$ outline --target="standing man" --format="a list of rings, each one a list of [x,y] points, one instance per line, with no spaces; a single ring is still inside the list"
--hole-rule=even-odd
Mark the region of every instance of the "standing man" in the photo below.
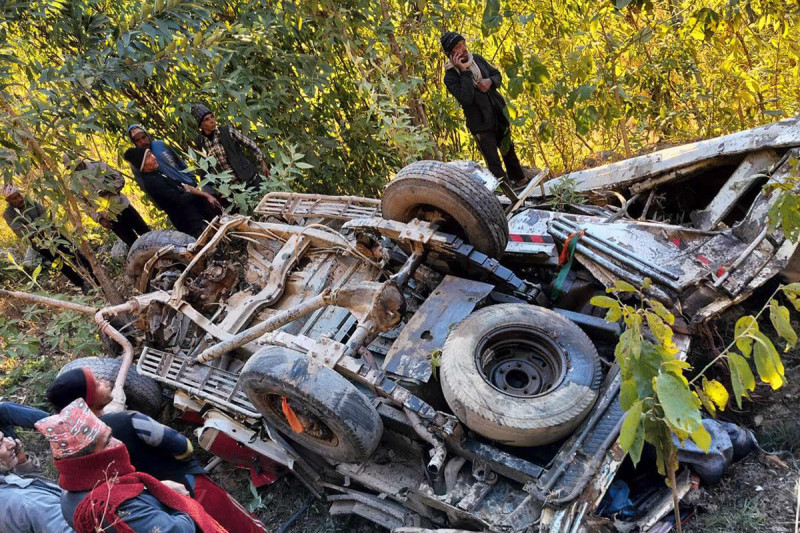
[[[258,189],[258,170],[253,162],[244,155],[242,148],[247,148],[259,163],[261,174],[265,176],[269,176],[269,169],[262,153],[254,141],[245,136],[230,125],[219,127],[212,112],[204,104],[194,104],[191,110],[193,116],[197,121],[200,132],[195,141],[197,149],[205,152],[210,156],[214,156],[217,161],[217,169],[221,172],[231,170],[236,183],[243,183],[249,188]]]
[[[502,80],[500,72],[481,56],[468,51],[464,37],[456,32],[447,32],[441,36],[441,45],[449,60],[446,64],[444,82],[449,92],[457,99],[463,110],[468,128],[474,137],[490,171],[500,180],[508,178],[513,186],[523,186],[526,179],[513,145],[509,120],[505,101],[498,91]],[[498,149],[505,165],[507,173],[504,171]]]
[[[89,216],[98,224],[114,233],[130,247],[135,241],[139,237],[150,230],[138,211],[130,204],[130,200],[120,192],[126,182],[124,176],[101,161],[79,160],[74,169],[84,190],[81,199]],[[65,153],[62,160],[68,169],[72,166],[69,156]],[[95,193],[100,201],[92,201]]]
[[[207,221],[212,220],[223,208],[214,196],[199,189],[195,186],[180,182],[167,176],[160,166],[153,152],[149,148],[137,147],[126,150],[124,157],[138,172],[137,181],[140,186],[150,197],[159,209],[166,213],[170,221],[177,230],[196,237],[205,229]]]
[[[26,199],[18,189],[12,184],[6,184],[2,190],[3,196],[8,204],[3,213],[3,217],[10,228],[20,239],[27,240],[33,249],[51,264],[56,261],[57,255],[51,251],[51,246],[62,259],[61,273],[85,293],[90,289],[90,285],[72,267],[69,263],[80,264],[91,274],[88,260],[77,250],[70,249],[66,244],[56,241],[60,240],[69,242],[69,240],[54,229],[47,218],[46,211],[42,205],[37,202]]]

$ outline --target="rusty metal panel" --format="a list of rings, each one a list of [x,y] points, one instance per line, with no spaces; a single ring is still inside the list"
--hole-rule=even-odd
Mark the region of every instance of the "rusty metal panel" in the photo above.
[[[400,333],[386,357],[383,369],[393,374],[418,380],[426,383],[431,375],[430,353],[441,349],[452,327],[471,313],[477,303],[492,291],[493,285],[447,275],[420,307]]]

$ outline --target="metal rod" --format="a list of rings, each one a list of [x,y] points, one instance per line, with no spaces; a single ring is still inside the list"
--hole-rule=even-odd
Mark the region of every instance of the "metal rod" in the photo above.
[[[741,265],[744,261],[766,237],[769,229],[766,226],[751,243],[737,258],[730,267],[726,269],[725,273],[716,280],[713,284],[715,288],[720,286],[730,275],[733,271]]]
[[[679,286],[676,285],[674,280],[669,279],[657,271],[647,266],[637,263],[637,261],[627,256],[615,257],[615,259],[636,270],[676,290],[680,290]],[[554,220],[550,228],[560,231],[564,231],[569,232],[562,237],[565,241],[568,236],[568,233],[572,233],[570,226],[561,225],[561,227],[557,227],[558,221]],[[593,259],[598,260],[595,252],[589,250],[587,246],[583,245],[579,242],[577,246],[578,251],[582,248],[589,252],[582,251],[583,254]],[[596,238],[589,236],[588,240],[596,240]]]
[[[124,313],[137,311],[142,307],[137,300],[133,299],[126,303],[101,309],[97,311],[94,318],[101,331],[122,346],[123,350],[121,365],[116,377],[112,391],[112,402],[104,408],[104,413],[119,412],[125,410],[126,396],[123,389],[134,357],[133,346],[127,338],[111,325],[107,317],[115,316]]]
[[[576,246],[576,250],[586,257],[609,271],[615,275],[623,279],[630,279],[639,284],[643,283],[641,277],[637,278],[605,258],[599,256],[582,244],[578,243]],[[658,299],[669,303],[672,299],[662,291],[651,286],[646,292],[650,293]],[[551,226],[549,233],[560,240],[565,241],[568,237],[568,235]]]
[[[58,307],[83,313],[93,315],[97,313],[98,308],[76,303],[24,292],[0,289],[0,295],[11,297],[49,306]]]
[[[590,229],[581,227],[576,223],[564,217],[556,217],[553,221],[561,224],[574,231],[584,231],[584,236],[589,238],[594,241],[634,260],[640,261],[632,252],[617,244],[602,239],[594,234]],[[657,265],[653,265],[649,267],[655,269],[667,276],[677,281],[681,277]]]
[[[322,293],[294,307],[276,315],[263,322],[241,332],[227,340],[210,347],[197,356],[196,361],[202,363],[212,360],[230,351],[240,347],[252,341],[265,334],[306,315],[329,304],[330,289],[325,289]]]

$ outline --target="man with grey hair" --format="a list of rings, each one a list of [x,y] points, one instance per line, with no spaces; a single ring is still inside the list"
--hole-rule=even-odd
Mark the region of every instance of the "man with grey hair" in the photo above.
[[[449,92],[454,96],[461,106],[466,120],[467,127],[474,137],[490,171],[500,180],[508,178],[515,187],[522,186],[527,181],[514,147],[511,137],[511,130],[506,103],[498,90],[501,84],[502,78],[500,71],[478,54],[471,53],[467,48],[465,38],[457,32],[445,32],[441,38],[441,46],[449,60],[446,64],[444,82]]]
[[[24,451],[21,441],[0,432],[0,531],[8,532],[55,533],[74,532],[64,518],[61,509],[61,497],[62,491],[56,483],[42,476],[38,459]]]

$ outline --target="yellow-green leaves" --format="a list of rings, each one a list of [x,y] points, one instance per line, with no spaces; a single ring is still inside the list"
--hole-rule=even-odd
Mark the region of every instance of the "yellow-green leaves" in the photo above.
[[[673,336],[673,332],[670,326],[665,323],[660,316],[652,312],[646,311],[645,315],[649,329],[654,336],[669,353],[673,354],[677,353],[678,350],[672,340]]]
[[[643,402],[638,400],[627,410],[625,419],[621,428],[620,437],[620,447],[630,455],[631,459],[635,465],[639,462],[644,442],[644,427],[642,422],[643,414]]]
[[[736,345],[745,357],[750,357],[752,350],[753,339],[751,336],[760,331],[757,323],[755,317],[747,315],[742,317],[736,322],[734,335],[736,339]]]
[[[638,292],[634,286],[627,282],[623,280],[617,280],[612,287],[607,289],[607,292],[614,292],[633,293]]]
[[[609,322],[617,322],[622,316],[622,307],[616,299],[606,296],[599,295],[592,298],[590,302],[593,306],[609,309],[604,319]]]
[[[709,450],[711,442],[711,436],[702,424],[700,410],[701,402],[697,395],[693,394],[683,379],[669,372],[660,372],[655,381],[656,393],[660,404],[663,409],[666,420],[673,433],[682,441],[690,437],[698,447],[704,450]]]
[[[723,412],[729,400],[729,393],[722,383],[716,380],[708,380],[703,376],[702,383],[702,389],[697,390],[698,395],[704,406],[711,415],[715,415],[717,408]]]
[[[769,383],[773,390],[782,386],[784,382],[784,368],[777,351],[771,341],[761,333],[755,334],[754,353],[754,359],[759,376],[764,382]]]
[[[755,378],[746,359],[740,355],[734,352],[730,352],[727,356],[729,369],[730,370],[732,387],[737,405],[741,409],[741,397],[749,398],[748,391],[753,391],[755,388]]]
[[[777,332],[786,342],[785,353],[797,343],[798,338],[796,333],[792,327],[790,321],[789,311],[787,307],[781,305],[774,299],[770,301],[769,311],[770,309],[770,321]]]
[[[782,287],[782,291],[789,301],[797,311],[800,311],[800,283],[793,283]]]

